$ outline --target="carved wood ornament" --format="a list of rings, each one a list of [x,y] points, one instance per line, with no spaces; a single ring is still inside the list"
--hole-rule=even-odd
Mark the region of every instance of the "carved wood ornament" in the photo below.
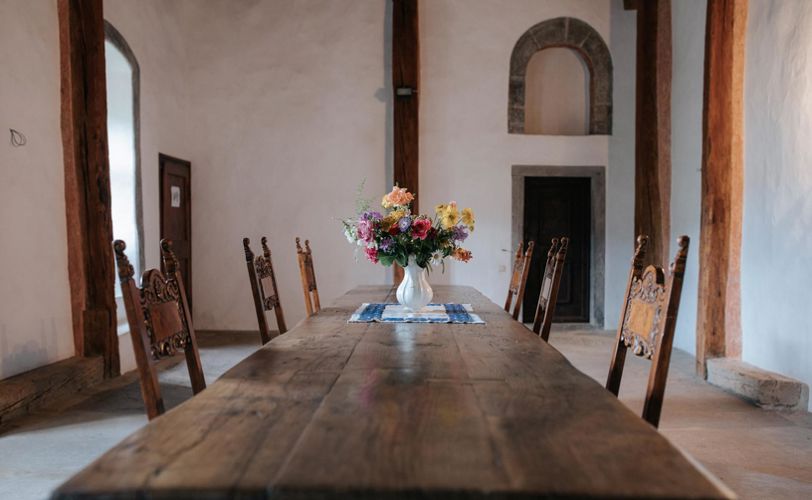
[[[154,418],[164,412],[164,406],[158,382],[155,364],[160,359],[176,355],[179,350],[184,351],[194,394],[198,393],[206,387],[193,327],[178,263],[169,240],[163,239],[160,244],[165,273],[153,268],[143,273],[140,288],[134,283],[134,269],[125,253],[126,244],[119,239],[113,243],[120,282],[141,383],[142,394],[149,418]]]
[[[635,355],[652,360],[643,412],[643,418],[656,427],[659,422],[666,382],[689,245],[690,241],[686,235],[678,238],[678,250],[670,266],[667,280],[662,268],[649,266],[643,270],[643,263],[649,241],[649,237],[641,235],[638,239],[632,263],[606,387],[611,393],[618,394],[627,350],[631,349]]]

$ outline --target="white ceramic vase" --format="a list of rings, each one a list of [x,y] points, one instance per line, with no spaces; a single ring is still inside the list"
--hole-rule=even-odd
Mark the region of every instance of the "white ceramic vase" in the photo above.
[[[404,270],[404,277],[397,290],[396,295],[398,302],[411,312],[418,312],[431,302],[433,295],[433,291],[427,279],[427,270],[417,265],[413,256],[409,256],[408,264]]]

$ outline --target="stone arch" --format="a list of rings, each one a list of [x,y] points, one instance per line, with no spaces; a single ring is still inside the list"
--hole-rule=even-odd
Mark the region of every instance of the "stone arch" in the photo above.
[[[598,32],[588,24],[578,19],[569,17],[559,17],[541,22],[527,30],[517,41],[512,51],[510,65],[508,116],[508,133],[523,134],[525,126],[525,79],[528,62],[535,53],[546,48],[563,47],[575,50],[583,59],[589,70],[589,135],[602,135],[611,134],[612,126],[612,91],[613,71],[611,57],[608,47]]]

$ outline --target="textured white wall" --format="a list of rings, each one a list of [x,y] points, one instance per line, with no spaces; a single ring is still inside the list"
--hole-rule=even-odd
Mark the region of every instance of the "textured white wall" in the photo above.
[[[449,263],[444,274],[434,273],[431,282],[473,285],[497,302],[504,301],[511,258],[511,238],[511,165],[594,165],[607,166],[608,198],[628,196],[622,190],[627,184],[615,182],[615,165],[609,159],[609,138],[605,136],[547,136],[511,135],[507,133],[508,84],[510,55],[517,40],[530,26],[547,19],[562,16],[576,17],[590,24],[610,44],[610,1],[540,1],[433,0],[421,2],[421,110],[420,151],[421,206],[427,211],[436,204],[452,200],[475,209],[478,227],[466,244],[473,252],[474,258],[469,264]],[[608,271],[627,260],[611,246],[607,251],[607,293],[617,290],[617,275]],[[615,230],[631,233],[628,220],[621,211],[610,211],[607,216],[607,236]],[[626,69],[615,66],[615,79]],[[620,103],[615,99],[615,113]]]
[[[57,2],[0,0],[0,133],[0,254],[0,379],[72,356],[74,352],[67,267],[67,245],[64,188],[64,171],[60,125],[60,82]],[[9,142],[9,128],[20,130],[29,141],[25,147],[12,147]]]
[[[635,164],[635,107],[636,43],[636,12],[623,9],[623,0],[611,0],[611,36],[609,45],[614,67],[613,106],[613,133],[609,141],[609,171],[607,177],[606,211],[607,215],[606,254],[605,326],[611,329],[617,326],[634,248],[634,186]]]
[[[188,137],[195,132],[188,115],[190,104],[188,86],[186,55],[186,42],[183,31],[182,5],[178,2],[169,2],[162,0],[141,0],[134,2],[127,0],[104,0],[104,17],[121,33],[133,51],[140,67],[140,102],[141,166],[143,209],[145,262],[147,269],[159,267],[159,174],[158,153],[163,153],[192,161],[192,176],[194,181],[196,170]],[[135,368],[131,340],[128,334],[119,337],[122,367],[122,372]]]
[[[702,116],[704,81],[704,42],[706,7],[706,0],[684,0],[672,2],[673,65],[672,96],[672,138],[671,159],[672,163],[671,210],[672,242],[682,234],[688,235],[691,239],[674,346],[693,354],[696,347],[696,323],[699,259],[699,237],[701,202]],[[672,243],[672,252],[676,246]]]
[[[355,265],[352,248],[345,240],[337,218],[353,214],[355,188],[366,177],[368,194],[379,200],[386,188],[387,100],[392,91],[386,88],[385,35],[387,2],[376,0],[341,2],[322,0],[261,2],[216,0],[186,3],[190,70],[186,84],[194,104],[188,124],[193,139],[193,225],[195,321],[199,329],[257,329],[241,241],[247,235],[257,250],[260,234],[269,236],[287,321],[291,327],[305,315],[293,237],[310,238],[321,297],[324,306],[356,284],[385,282],[384,269],[363,262]]]
[[[810,307],[812,272],[812,142],[809,135],[812,128],[812,3],[805,0],[751,0],[747,33],[745,95],[745,185],[742,256],[742,357],[746,361],[812,384],[812,330],[807,314]]]

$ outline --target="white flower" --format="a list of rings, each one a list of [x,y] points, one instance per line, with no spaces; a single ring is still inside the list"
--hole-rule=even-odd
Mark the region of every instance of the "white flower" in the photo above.
[[[434,265],[438,265],[442,263],[443,257],[442,252],[438,251],[437,251],[432,254],[431,259],[431,264]]]
[[[345,236],[347,239],[349,243],[353,244],[356,240],[355,236],[353,232],[350,228],[346,228],[348,229],[345,229]]]

